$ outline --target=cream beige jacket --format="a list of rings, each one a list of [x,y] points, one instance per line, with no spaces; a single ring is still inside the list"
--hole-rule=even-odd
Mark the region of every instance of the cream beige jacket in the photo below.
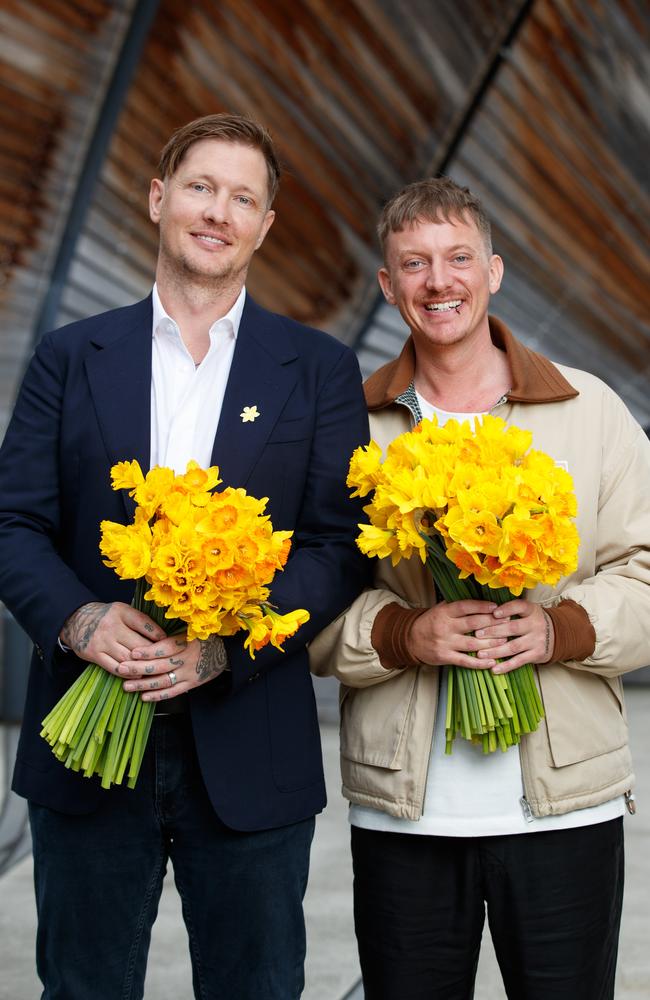
[[[533,446],[550,454],[572,474],[577,494],[580,544],[578,569],[555,589],[540,585],[526,596],[547,606],[569,597],[583,607],[595,629],[596,647],[587,661],[545,664],[536,670],[547,716],[536,732],[521,739],[520,756],[525,797],[534,815],[542,817],[596,805],[630,791],[634,786],[621,674],[650,663],[650,443],[622,402],[602,381],[582,371],[556,366],[519,344],[498,321],[490,320],[493,340],[506,350],[514,373],[513,388],[491,412],[533,433]],[[312,671],[319,675],[335,675],[341,682],[341,765],[344,796],[355,803],[380,809],[394,816],[417,819],[421,816],[439,687],[439,667],[426,665],[399,670],[384,669],[371,642],[371,629],[379,609],[396,600],[408,607],[430,606],[436,601],[432,584],[420,560],[411,559],[392,567],[389,560],[376,560],[374,584],[311,644]],[[369,388],[372,436],[383,448],[414,422],[409,408],[394,401],[413,378],[413,348],[408,343],[401,358],[387,367]]]

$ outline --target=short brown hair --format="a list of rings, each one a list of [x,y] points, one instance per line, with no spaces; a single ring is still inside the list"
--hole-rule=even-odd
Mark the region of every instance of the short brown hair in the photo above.
[[[268,174],[268,205],[270,206],[277,193],[281,170],[270,133],[260,124],[245,116],[225,113],[204,116],[191,121],[174,132],[161,152],[158,169],[160,178],[164,180],[175,172],[190,146],[203,139],[216,139],[246,145],[259,150],[265,158]]]
[[[475,223],[482,237],[488,254],[492,254],[491,227],[488,217],[479,199],[466,187],[462,187],[447,177],[423,179],[408,185],[395,195],[384,207],[381,213],[377,229],[379,240],[384,254],[387,238],[391,233],[400,231],[410,224],[421,221],[434,222],[449,221],[453,218],[464,219],[467,215]]]

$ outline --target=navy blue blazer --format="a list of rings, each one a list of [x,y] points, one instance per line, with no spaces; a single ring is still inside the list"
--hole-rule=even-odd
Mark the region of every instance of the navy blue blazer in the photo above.
[[[231,672],[189,693],[193,731],[203,777],[215,811],[227,825],[243,831],[276,827],[314,815],[326,804],[317,718],[305,643],[351,602],[366,581],[366,562],[353,544],[360,512],[344,483],[352,449],[369,439],[359,368],[354,353],[332,337],[260,308],[247,296],[212,455],[226,486],[245,487],[253,496],[270,498],[267,509],[276,529],[294,530],[292,553],[284,571],[276,576],[271,598],[283,611],[305,606],[312,617],[286,645],[284,654],[268,646],[252,662],[237,635],[227,640]],[[136,458],[144,470],[150,468],[151,299],[76,323],[43,337],[28,368],[0,454],[0,596],[35,644],[13,786],[17,794],[67,813],[91,812],[106,794],[134,794],[127,789],[101,790],[98,778],[89,779],[63,768],[39,734],[41,721],[86,664],[57,650],[57,636],[66,617],[88,601],[131,601],[133,586],[103,566],[98,549],[100,520],[131,521],[134,504],[124,491],[112,492],[109,471],[114,462]],[[242,423],[240,412],[255,403],[261,415],[253,422]]]

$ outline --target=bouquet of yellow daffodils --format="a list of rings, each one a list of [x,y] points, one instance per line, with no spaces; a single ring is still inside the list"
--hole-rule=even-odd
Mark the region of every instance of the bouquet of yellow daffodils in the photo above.
[[[127,489],[137,504],[133,523],[128,525],[102,521],[100,548],[105,563],[121,578],[137,580],[133,605],[146,613],[170,635],[183,630],[188,640],[231,635],[243,628],[249,633],[244,644],[253,659],[256,651],[270,642],[278,649],[310,616],[302,609],[280,616],[269,603],[269,587],[276,571],[283,568],[289,555],[291,531],[274,531],[265,510],[266,499],[256,500],[241,489],[228,488],[213,493],[220,480],[217,466],[205,470],[191,460],[185,473],[177,476],[170,468],[156,467],[144,476],[137,461],[117,463],[111,470],[113,490]],[[97,665],[89,665],[43,722],[42,734],[64,765],[87,776],[100,775],[104,789],[122,782],[126,774],[129,787],[135,787],[153,717],[154,702],[143,702],[138,693],[124,692],[122,680]]]
[[[398,436],[388,447],[385,460],[376,441],[357,449],[352,457],[347,483],[360,498],[373,492],[373,499],[364,509],[371,523],[360,525],[359,547],[367,556],[390,557],[393,564],[417,554],[428,567],[445,601],[469,598],[483,599],[502,604],[540,583],[553,585],[576,569],[579,538],[574,522],[576,503],[571,476],[543,452],[531,450],[532,434],[487,414],[473,431],[469,422],[424,420],[411,431]],[[534,731],[544,714],[531,664],[498,676],[487,670],[450,667],[446,713],[446,753],[450,753],[456,733],[481,745],[486,753],[518,743],[521,734]]]

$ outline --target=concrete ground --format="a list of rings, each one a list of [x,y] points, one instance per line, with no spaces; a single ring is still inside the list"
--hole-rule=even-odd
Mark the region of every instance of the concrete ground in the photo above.
[[[345,804],[338,793],[338,738],[334,722],[323,723],[323,738],[330,802],[324,814],[319,818],[312,856],[311,878],[306,903],[308,938],[307,984],[302,1000],[341,1000],[347,994],[351,1000],[362,1000],[362,991],[354,988],[359,976],[351,914],[351,877]],[[616,993],[617,1000],[645,1000],[650,994],[650,900],[648,894],[650,880],[650,686],[630,686],[627,691],[631,738],[637,776],[637,816],[626,818],[627,879]],[[31,880],[31,859],[27,856],[0,879],[0,1000],[37,1000],[41,991],[34,971],[33,944],[35,922]],[[154,930],[146,984],[146,1000],[192,1000],[191,977],[178,898],[168,878]],[[475,1000],[502,1000],[505,996],[488,937],[481,956]],[[5,793],[0,787],[0,803]]]

